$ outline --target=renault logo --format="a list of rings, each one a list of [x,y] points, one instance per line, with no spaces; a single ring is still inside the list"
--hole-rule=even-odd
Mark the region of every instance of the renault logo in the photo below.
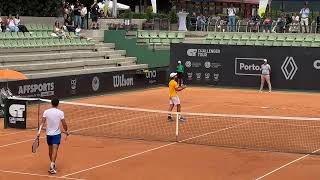
[[[287,81],[288,80],[292,80],[296,73],[298,69],[298,68],[293,58],[288,56],[285,60],[281,67],[281,69]]]

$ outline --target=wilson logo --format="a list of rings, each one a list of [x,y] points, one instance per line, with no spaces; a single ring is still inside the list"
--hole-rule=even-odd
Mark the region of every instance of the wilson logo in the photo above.
[[[126,87],[133,86],[134,84],[133,80],[134,81],[135,80],[131,77],[132,78],[125,78],[125,76],[123,75],[116,75],[118,76],[113,76],[113,85],[115,88],[122,87]]]

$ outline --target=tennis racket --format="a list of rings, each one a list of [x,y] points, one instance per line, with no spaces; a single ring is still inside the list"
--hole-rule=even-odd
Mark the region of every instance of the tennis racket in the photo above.
[[[34,141],[32,145],[32,153],[36,153],[37,149],[39,146],[39,140],[40,140],[39,136],[37,136]]]

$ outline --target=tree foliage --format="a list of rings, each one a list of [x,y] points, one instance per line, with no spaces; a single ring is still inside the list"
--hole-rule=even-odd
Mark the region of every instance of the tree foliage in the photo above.
[[[0,11],[1,15],[15,14],[19,14],[23,16],[48,16],[52,17],[57,16],[61,16],[63,11],[62,5],[62,0],[1,0],[0,7]]]

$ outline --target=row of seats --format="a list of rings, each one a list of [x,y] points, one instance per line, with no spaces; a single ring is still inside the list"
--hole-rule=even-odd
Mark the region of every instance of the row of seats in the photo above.
[[[175,32],[159,31],[137,31],[137,38],[146,39],[153,39],[157,38],[164,39],[184,39],[185,37],[185,33],[183,32]]]
[[[0,48],[38,48],[57,47],[76,46],[92,46],[96,43],[92,42],[94,41],[75,39],[66,39],[64,40],[56,38],[54,39],[29,39],[21,40],[4,40],[0,41]]]
[[[53,31],[53,25],[51,24],[27,24],[25,25],[30,32],[39,31]]]
[[[146,43],[150,45],[158,45],[169,46],[171,42],[172,43],[181,43],[184,41],[181,39],[167,39],[153,38],[155,39],[150,39],[146,40]]]
[[[41,39],[52,38],[51,33],[52,35],[52,32],[40,31],[38,32],[24,32],[26,33],[20,32],[8,32],[0,33],[0,40],[13,39]],[[73,38],[77,38],[77,37],[74,32],[66,32],[66,35],[71,37]]]
[[[319,35],[311,34],[306,35],[302,34],[277,34],[255,33],[251,34],[245,33],[210,33],[206,38],[203,43],[210,44],[216,44],[239,45],[248,45],[271,46],[295,46],[300,47],[298,46],[309,47],[320,47],[320,37]]]

